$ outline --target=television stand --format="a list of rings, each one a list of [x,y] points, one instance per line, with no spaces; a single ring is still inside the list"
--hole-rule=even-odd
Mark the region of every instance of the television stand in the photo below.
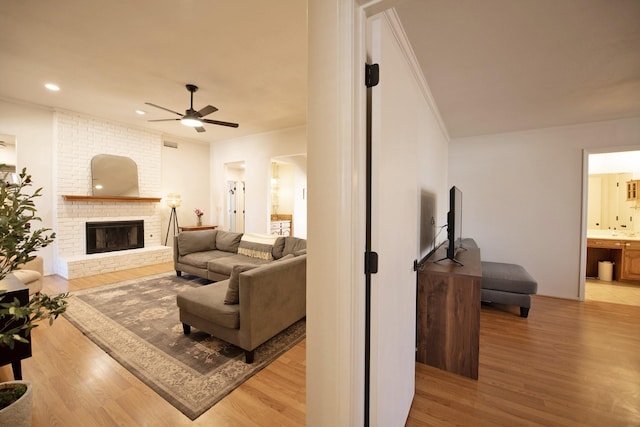
[[[479,337],[482,273],[480,250],[476,248],[470,248],[457,254],[460,265],[452,263],[439,263],[433,260],[442,260],[447,247],[441,247],[425,260],[422,269],[418,271],[417,298],[417,324],[416,361],[474,379],[478,379],[479,349]]]

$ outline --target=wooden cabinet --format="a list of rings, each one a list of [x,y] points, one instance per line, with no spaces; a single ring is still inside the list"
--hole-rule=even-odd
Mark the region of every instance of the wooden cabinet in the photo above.
[[[626,182],[626,197],[627,201],[636,201],[640,199],[640,193],[639,195],[640,185],[640,180],[631,180]]]
[[[180,227],[180,231],[183,232],[192,231],[209,230],[213,230],[217,228],[217,226],[215,225],[202,225],[200,226],[184,226]]]
[[[481,281],[482,271],[479,248],[471,248],[458,253],[458,259],[463,265],[457,265],[448,260],[432,262],[442,258],[444,254],[441,247],[426,261],[422,270],[418,272],[417,305],[417,345],[416,361],[474,379],[478,379],[479,353],[479,339],[481,296]]]
[[[640,280],[640,241],[632,240],[623,240],[587,238],[587,256],[586,277],[597,277],[598,273],[598,261],[608,260],[614,262],[613,280]]]
[[[640,280],[640,241],[627,241],[623,250],[623,256],[622,279],[631,280]]]

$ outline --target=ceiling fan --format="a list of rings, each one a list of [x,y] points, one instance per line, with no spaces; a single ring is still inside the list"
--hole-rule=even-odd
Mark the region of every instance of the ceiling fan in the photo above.
[[[197,111],[193,109],[193,95],[198,89],[197,85],[187,84],[186,87],[190,94],[191,101],[190,106],[185,112],[185,115],[164,107],[152,103],[146,102],[145,104],[173,113],[181,117],[180,118],[170,119],[163,119],[149,120],[149,122],[169,121],[180,120],[183,125],[195,128],[197,132],[204,132],[206,131],[202,124],[208,123],[236,128],[240,125],[236,123],[207,119],[203,117],[219,110],[216,107],[209,105]]]

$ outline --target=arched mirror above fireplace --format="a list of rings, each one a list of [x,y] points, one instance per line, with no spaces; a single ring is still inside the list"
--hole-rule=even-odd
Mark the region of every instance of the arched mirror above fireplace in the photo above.
[[[91,161],[92,181],[92,188],[93,196],[106,196],[135,197],[139,197],[138,176],[137,165],[134,160],[128,157],[104,154],[100,154],[93,157]]]

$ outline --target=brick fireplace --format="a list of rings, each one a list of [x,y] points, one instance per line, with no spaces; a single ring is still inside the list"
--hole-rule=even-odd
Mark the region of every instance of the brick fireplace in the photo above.
[[[140,196],[150,198],[161,197],[161,177],[160,171],[162,143],[161,135],[144,130],[77,114],[59,111],[55,113],[56,169],[56,186],[57,202],[55,208],[56,253],[54,267],[55,273],[69,279],[165,262],[172,260],[172,249],[162,245],[161,220],[161,207],[159,201],[135,200],[68,200],[63,195],[92,196],[91,158],[98,154],[109,154],[129,157],[137,163]],[[141,221],[145,225],[141,237],[143,247],[87,254],[87,242],[86,229],[87,223]]]

